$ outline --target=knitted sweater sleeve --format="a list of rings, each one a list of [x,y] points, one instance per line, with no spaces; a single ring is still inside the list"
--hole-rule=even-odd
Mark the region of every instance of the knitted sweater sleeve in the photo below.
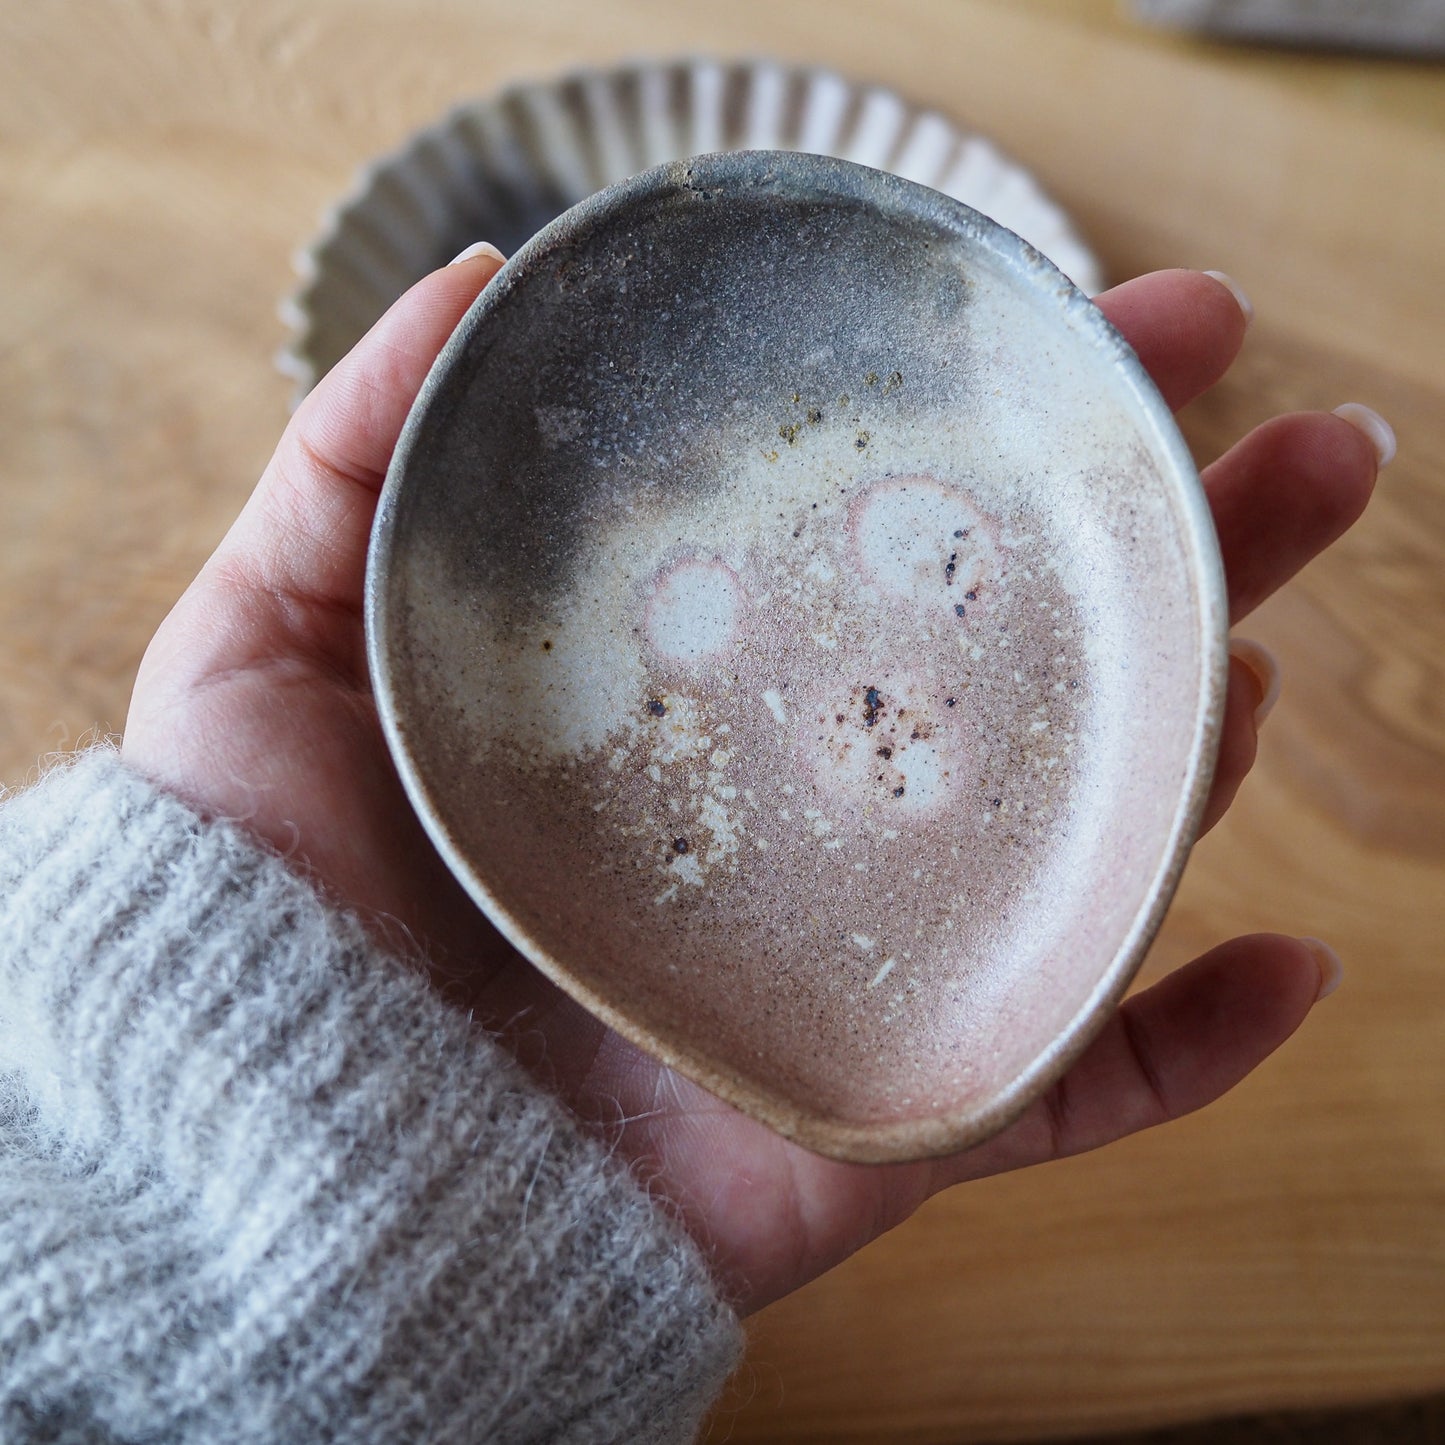
[[[125,769],[110,752],[86,754],[0,805],[0,1440],[107,1442],[657,1442],[690,1440],[739,1355],[739,1330],[692,1243],[634,1181],[496,1046],[287,867],[232,824],[205,822]]]

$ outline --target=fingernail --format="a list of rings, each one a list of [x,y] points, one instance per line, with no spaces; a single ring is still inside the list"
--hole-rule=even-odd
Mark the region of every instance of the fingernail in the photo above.
[[[1229,655],[1245,665],[1254,676],[1259,690],[1258,701],[1253,714],[1255,727],[1259,729],[1278,701],[1282,685],[1281,669],[1273,653],[1261,644],[1249,639],[1234,637],[1229,642]]]
[[[497,247],[487,241],[480,241],[472,244],[459,253],[448,265],[455,265],[479,257],[487,257],[505,264],[506,258]]]
[[[1203,274],[1211,277],[1227,288],[1233,295],[1245,319],[1246,327],[1253,321],[1255,312],[1253,304],[1248,296],[1234,279],[1224,272],[1215,270],[1207,270]]]
[[[1328,944],[1317,938],[1303,937],[1299,941],[1304,944],[1314,956],[1319,967],[1320,981],[1316,1001],[1323,999],[1337,990],[1343,980],[1344,966],[1339,956]]]
[[[1368,437],[1374,446],[1377,455],[1379,468],[1383,469],[1395,458],[1397,447],[1396,437],[1392,427],[1380,414],[1365,405],[1351,402],[1342,405],[1334,409],[1334,414],[1349,422]]]

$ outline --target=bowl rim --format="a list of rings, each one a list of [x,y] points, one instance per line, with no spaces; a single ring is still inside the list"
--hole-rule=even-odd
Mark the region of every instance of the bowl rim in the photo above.
[[[467,311],[433,364],[405,421],[380,494],[368,551],[364,589],[366,647],[375,698],[389,751],[413,808],[453,875],[524,958],[610,1027],[655,1057],[793,1141],[822,1154],[854,1162],[897,1162],[950,1155],[998,1133],[1045,1093],[1083,1052],[1123,998],[1161,925],[1199,831],[1212,782],[1222,728],[1228,671],[1228,604],[1223,567],[1208,501],[1190,452],[1166,403],[1136,354],[1109,320],[1053,263],[1011,231],[950,197],[889,173],[834,158],[783,151],[732,151],[666,163],[591,195],[548,224],[510,258]],[[408,724],[387,644],[392,558],[401,540],[399,514],[419,439],[432,409],[441,403],[473,339],[512,291],[528,284],[552,254],[634,210],[687,191],[738,191],[766,186],[790,199],[831,198],[869,204],[889,215],[935,223],[971,246],[983,247],[1013,282],[1033,291],[1053,291],[1062,322],[1073,326],[1123,378],[1157,449],[1163,481],[1178,501],[1186,569],[1193,579],[1191,617],[1198,638],[1199,674],[1188,763],[1164,846],[1131,924],[1073,1018],[1027,1066],[975,1107],[869,1125],[808,1113],[721,1071],[714,1062],[653,1036],[572,974],[566,964],[538,944],[487,885],[447,827],[408,744]]]

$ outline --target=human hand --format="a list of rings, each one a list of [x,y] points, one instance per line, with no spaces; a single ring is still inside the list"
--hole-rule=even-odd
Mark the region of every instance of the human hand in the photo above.
[[[367,918],[383,936],[411,938],[430,958],[439,987],[500,1036],[586,1122],[603,1130],[679,1211],[744,1313],[796,1288],[906,1217],[933,1192],[953,1183],[1082,1151],[1198,1108],[1232,1087],[1294,1031],[1318,996],[1329,967],[1307,943],[1270,934],[1232,940],[1127,1001],[1064,1078],[1000,1136],[953,1158],[890,1166],[847,1165],[809,1154],[660,1065],[596,1021],[523,961],[475,908],[427,841],[390,762],[368,679],[361,614],[365,555],[377,495],[406,413],[442,344],[501,261],[483,253],[431,275],[406,294],[300,407],[242,515],[155,636],[137,679],[122,755],[132,766],[210,814],[234,817],[308,869],[323,889]],[[1379,462],[1370,436],[1340,416],[1315,412],[1274,418],[1203,472],[1228,572],[1232,620],[1238,620],[1346,529],[1366,503]],[[1172,407],[1180,407],[1222,377],[1242,342],[1247,320],[1228,289],[1202,272],[1165,272],[1127,283],[1098,302],[1134,347]],[[1205,826],[1220,818],[1253,762],[1263,687],[1255,670],[1232,661],[1221,752]]]

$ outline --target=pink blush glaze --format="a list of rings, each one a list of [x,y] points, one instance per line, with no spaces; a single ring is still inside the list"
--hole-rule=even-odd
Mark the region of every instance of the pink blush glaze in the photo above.
[[[687,557],[664,570],[655,580],[645,606],[645,627],[648,640],[661,659],[688,667],[698,667],[726,653],[735,641],[745,593],[735,572],[719,560]]]
[[[862,577],[886,598],[911,605],[922,615],[967,605],[963,597],[999,571],[993,530],[959,487],[925,476],[909,476],[878,481],[859,494],[850,506],[846,523],[850,550]]]

